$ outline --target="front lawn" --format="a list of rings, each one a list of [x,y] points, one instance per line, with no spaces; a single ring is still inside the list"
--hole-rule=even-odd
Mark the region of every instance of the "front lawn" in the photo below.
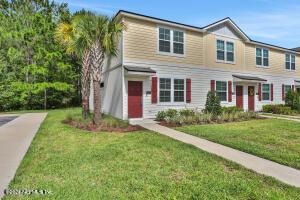
[[[272,119],[266,119],[264,120],[255,120],[243,122],[238,122],[225,124],[188,126],[177,128],[177,130],[181,131],[213,141],[246,152],[271,160],[296,168],[300,169],[300,123],[286,120]]]
[[[297,199],[300,195],[300,189],[288,186],[271,178],[259,175],[238,165],[202,151],[194,147],[155,133],[147,131],[120,133],[89,132],[71,127],[60,122],[70,113],[78,114],[80,109],[64,110],[51,111],[42,125],[18,170],[15,178],[10,185],[10,189],[43,189],[51,191],[51,195],[41,196],[35,195],[24,198],[49,199],[142,199],[259,199],[265,200],[270,199]],[[7,196],[3,199],[21,199],[21,196]]]

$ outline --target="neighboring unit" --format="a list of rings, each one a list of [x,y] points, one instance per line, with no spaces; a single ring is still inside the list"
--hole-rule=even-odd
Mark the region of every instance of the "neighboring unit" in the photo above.
[[[237,106],[247,110],[260,111],[263,105],[284,103],[285,94],[289,90],[296,90],[300,93],[299,49],[289,49],[251,40],[230,18],[226,18],[205,27],[201,28],[142,15],[126,11],[119,11],[117,15],[125,24],[126,28],[122,33],[119,45],[119,51],[118,56],[111,59],[107,58],[102,76],[103,80],[101,88],[103,111],[121,119],[138,118],[154,118],[158,111],[170,108],[192,108],[203,109],[205,104],[207,92],[213,89],[220,98],[222,106]]]

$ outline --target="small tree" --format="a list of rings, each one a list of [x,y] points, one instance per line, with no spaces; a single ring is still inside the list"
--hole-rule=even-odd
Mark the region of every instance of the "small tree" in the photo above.
[[[205,113],[210,113],[214,115],[212,116],[216,116],[221,114],[222,108],[221,106],[219,97],[217,96],[215,92],[211,91],[210,90],[207,94],[207,97],[205,107]]]
[[[286,93],[285,100],[285,104],[290,107],[294,110],[300,110],[300,103],[299,94],[297,92],[290,90]]]

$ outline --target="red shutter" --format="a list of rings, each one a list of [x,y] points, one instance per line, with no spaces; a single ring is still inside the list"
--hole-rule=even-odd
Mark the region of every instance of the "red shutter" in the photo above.
[[[286,100],[285,99],[285,94],[284,91],[285,93],[284,88],[284,84],[282,84],[282,101]]]
[[[273,85],[274,84],[271,84],[271,101],[273,101],[274,96],[273,92],[274,94]]]
[[[232,81],[228,81],[228,101],[231,102],[232,102]]]
[[[157,77],[152,77],[152,81],[151,94],[151,100],[152,104],[156,104],[157,102]]]
[[[258,93],[259,101],[263,100],[262,99],[261,85],[261,83],[259,83],[258,86]]]
[[[191,79],[186,79],[186,101],[187,103],[191,103]]]
[[[215,91],[215,80],[211,80],[211,91]]]

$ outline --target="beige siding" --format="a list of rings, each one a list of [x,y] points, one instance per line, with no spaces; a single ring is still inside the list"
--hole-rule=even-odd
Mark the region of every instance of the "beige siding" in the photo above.
[[[244,43],[240,40],[229,38],[224,37],[220,36],[216,36],[215,34],[208,34],[204,36],[205,61],[205,66],[208,67],[225,69],[236,70],[234,69],[239,70],[241,71],[246,70],[245,67],[244,51],[245,47]],[[217,61],[216,56],[216,41],[217,39],[221,39],[230,41],[234,42],[235,52],[235,62],[233,63],[226,63]]]
[[[162,55],[157,52],[157,28],[158,24],[153,23],[135,19],[131,18],[125,18],[126,29],[124,32],[124,60],[147,61],[151,61],[172,63],[201,66],[203,65],[203,38],[201,33],[185,30],[185,48],[186,52],[184,57],[173,56],[167,55]]]
[[[286,75],[293,76],[300,76],[300,61],[299,56],[296,56],[296,71],[289,71],[285,69],[285,53],[287,52],[283,51],[269,48],[266,49],[269,49],[269,67],[267,68],[256,67],[256,47],[260,47],[260,46],[252,44],[246,44],[246,66],[248,71],[263,72],[274,74]]]
[[[296,72],[285,70],[285,51],[269,48],[269,68],[261,68],[256,66],[255,49],[255,45],[243,42],[242,40],[231,37],[221,36],[217,34],[209,33],[204,34],[188,30],[185,30],[185,56],[181,57],[169,55],[163,55],[158,53],[157,28],[160,25],[152,22],[126,17],[124,20],[126,25],[126,29],[123,34],[124,56],[124,62],[129,62],[133,61],[143,63],[152,63],[173,64],[185,66],[185,65],[196,66],[196,67],[201,66],[214,69],[222,69],[234,71],[268,73],[276,75],[296,76],[300,76],[300,57],[296,56]],[[219,38],[235,42],[235,62],[230,64],[222,62],[218,62],[216,59],[216,39]]]

